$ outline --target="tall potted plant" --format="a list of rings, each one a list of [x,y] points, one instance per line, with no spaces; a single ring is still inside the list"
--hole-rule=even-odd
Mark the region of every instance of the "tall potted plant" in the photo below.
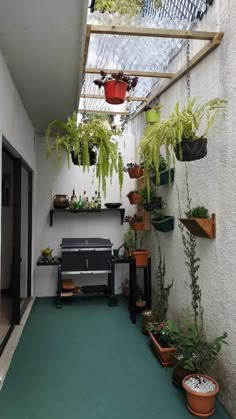
[[[57,120],[51,122],[48,127],[45,134],[46,148],[46,157],[51,157],[57,167],[60,164],[63,154],[67,155],[68,167],[70,163],[71,152],[78,166],[82,166],[84,171],[91,166],[91,152],[97,153],[96,171],[96,175],[104,193],[106,192],[106,182],[108,177],[112,176],[114,170],[119,173],[119,184],[121,190],[123,183],[123,160],[122,156],[119,152],[117,143],[113,138],[114,132],[111,128],[109,123],[102,116],[96,115],[91,116],[87,119],[78,124],[75,111],[70,118],[65,122]]]
[[[124,103],[125,99],[126,92],[128,92],[136,87],[138,81],[138,77],[134,76],[134,77],[129,76],[128,74],[124,74],[122,70],[116,73],[109,74],[101,70],[101,79],[94,80],[94,84],[98,86],[99,88],[104,87],[105,97],[106,102],[114,105],[118,105]]]

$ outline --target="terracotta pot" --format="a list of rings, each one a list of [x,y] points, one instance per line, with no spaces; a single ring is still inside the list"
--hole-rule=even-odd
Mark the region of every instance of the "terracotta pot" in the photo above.
[[[128,171],[130,178],[138,178],[142,177],[144,173],[143,169],[138,166],[136,166],[128,168]]]
[[[145,224],[142,222],[130,222],[129,224],[131,228],[132,229],[136,231],[143,231],[144,229]]]
[[[147,266],[148,260],[148,251],[144,250],[140,251],[136,251],[132,252],[132,256],[135,258],[136,262],[136,267],[143,267]]]
[[[134,192],[130,192],[127,196],[129,200],[131,205],[137,205],[142,203],[142,199],[139,193]]]
[[[206,375],[200,374],[190,374],[183,379],[182,385],[186,392],[187,400],[187,406],[189,411],[193,414],[199,417],[208,417],[214,414],[215,409],[214,405],[215,401],[215,397],[219,391],[219,386],[217,382],[211,377]],[[190,389],[185,383],[189,378],[194,377],[198,377],[196,376],[206,378],[214,383],[216,387],[215,387],[214,391],[206,393],[202,393],[196,392]]]
[[[129,295],[129,284],[123,283],[122,286],[122,291],[124,296],[128,297]]]
[[[154,335],[150,332],[148,333],[149,335],[151,340],[151,344],[153,349],[159,360],[163,366],[168,367],[173,366],[175,362],[175,356],[176,348],[164,348],[159,344]]]
[[[140,301],[136,301],[136,306],[139,308],[144,308],[146,305],[146,301],[142,300]]]
[[[120,104],[124,103],[125,99],[126,92],[127,90],[128,84],[123,81],[119,80],[109,80],[104,83],[105,99],[107,103],[114,104]]]

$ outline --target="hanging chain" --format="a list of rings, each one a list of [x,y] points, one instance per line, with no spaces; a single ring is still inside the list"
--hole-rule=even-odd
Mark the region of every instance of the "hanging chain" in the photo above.
[[[190,40],[187,40],[186,60],[187,73],[186,74],[186,83],[187,95],[188,99],[190,98],[191,94],[190,75],[190,63],[191,61]]]

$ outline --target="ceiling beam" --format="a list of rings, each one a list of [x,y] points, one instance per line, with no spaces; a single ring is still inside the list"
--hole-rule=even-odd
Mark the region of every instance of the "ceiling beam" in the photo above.
[[[161,29],[138,27],[113,26],[107,25],[88,25],[90,28],[90,33],[92,34],[115,35],[119,35],[147,37],[169,38],[184,39],[207,40],[211,40],[217,35],[221,35],[222,38],[224,33],[220,32],[196,31],[175,30],[169,29]]]
[[[135,116],[144,110],[144,107],[151,103],[154,99],[157,99],[171,87],[191,70],[196,66],[207,56],[215,49],[220,45],[222,37],[221,34],[217,34],[212,41],[208,42],[200,51],[191,58],[189,66],[186,65],[176,73],[175,77],[172,79],[158,91],[146,98],[148,99],[148,100],[146,104],[141,105],[138,109],[133,115],[134,116]]]
[[[98,114],[96,113],[115,115],[130,115],[130,113],[129,112],[109,111],[99,110],[85,109],[87,110],[82,109],[78,109],[78,113],[93,113]]]
[[[156,72],[148,71],[128,70],[122,70],[125,74],[132,76],[144,77],[155,78],[173,78],[175,75],[175,73],[168,73]],[[92,68],[87,67],[86,69],[85,67],[85,73],[92,74],[100,74],[100,70],[96,68]],[[115,69],[105,69],[103,70],[105,73],[114,74],[119,73],[121,70]]]
[[[92,99],[105,99],[105,97],[104,95],[88,94],[83,94],[82,93],[81,98]],[[140,97],[130,96],[126,96],[125,100],[128,101],[136,101],[147,102],[147,97]]]

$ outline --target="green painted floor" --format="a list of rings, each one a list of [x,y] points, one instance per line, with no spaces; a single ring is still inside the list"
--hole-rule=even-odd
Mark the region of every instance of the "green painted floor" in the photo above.
[[[28,320],[0,395],[0,419],[7,419],[189,419],[194,417],[185,408],[185,394],[171,383],[171,371],[161,367],[150,349],[147,338],[142,334],[138,325],[131,325],[126,306],[121,302],[118,307],[108,307],[104,299],[83,301],[67,302],[63,309],[57,310],[54,305],[54,301],[50,299],[38,299],[35,304]],[[218,403],[213,419],[224,419],[229,417]]]

